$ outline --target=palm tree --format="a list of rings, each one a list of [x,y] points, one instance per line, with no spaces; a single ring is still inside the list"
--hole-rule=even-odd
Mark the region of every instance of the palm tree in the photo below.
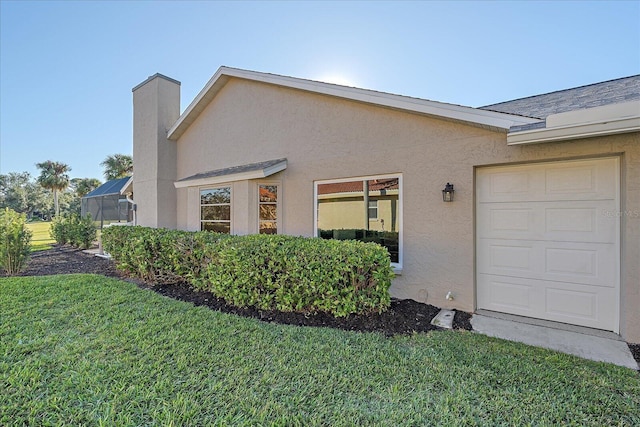
[[[131,175],[133,171],[133,161],[132,156],[123,154],[115,154],[113,155],[109,155],[100,165],[104,167],[104,174],[106,181],[125,177]]]
[[[69,184],[69,177],[67,173],[72,170],[69,166],[63,163],[55,162],[49,160],[44,162],[35,164],[41,171],[40,175],[37,179],[38,182],[43,188],[52,190],[54,199],[55,211],[55,215],[59,216],[59,207],[58,192],[66,189]]]

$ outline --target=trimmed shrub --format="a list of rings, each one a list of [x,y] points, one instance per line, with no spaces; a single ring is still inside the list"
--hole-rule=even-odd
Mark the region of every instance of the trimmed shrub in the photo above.
[[[27,261],[30,253],[30,241],[32,233],[26,227],[26,216],[18,213],[8,208],[0,212],[0,263],[7,274],[11,275],[16,274],[23,268]]]
[[[197,289],[209,291],[233,305],[241,307],[252,306],[267,310],[293,311],[302,313],[327,312],[339,317],[355,313],[382,312],[390,306],[389,289],[393,275],[388,252],[378,244],[353,241],[343,241],[275,235],[232,236],[208,232],[189,232],[139,227],[122,226],[104,228],[102,236],[103,248],[112,255],[121,269],[146,280],[161,283],[185,281]]]
[[[67,221],[65,217],[61,216],[53,217],[50,228],[50,235],[57,243],[62,245],[67,244],[70,240],[70,230],[67,225]]]
[[[202,279],[193,284],[198,288],[205,289],[237,306],[253,306],[267,310],[291,311],[307,313],[328,312],[338,317],[356,313],[381,312],[390,305],[389,289],[393,275],[388,252],[380,245],[355,241],[337,241],[277,235],[254,235],[250,236],[236,236],[219,242],[210,257],[211,261]]]
[[[98,230],[90,215],[85,216],[84,218],[77,214],[73,214],[67,217],[61,216],[55,217],[51,222],[51,229],[49,233],[56,242],[61,245],[71,244],[73,246],[80,248],[89,249],[96,238],[98,234]]]
[[[191,283],[202,275],[204,269],[209,261],[206,257],[205,246],[215,244],[218,240],[229,237],[228,235],[209,232],[191,232],[163,229],[157,229],[138,226],[110,226],[103,228],[101,237],[104,250],[115,259],[120,269],[128,273],[154,283],[172,283],[183,281]]]
[[[73,215],[71,238],[71,243],[75,246],[86,249],[90,248],[92,244],[97,238],[97,228],[89,213],[85,217],[81,217],[78,215]]]
[[[81,247],[85,249],[90,248],[92,243],[97,239],[97,228],[90,215],[81,218],[78,214],[73,214],[69,216],[58,216],[52,220],[50,232],[51,237],[59,244],[63,245],[68,243],[76,247]]]

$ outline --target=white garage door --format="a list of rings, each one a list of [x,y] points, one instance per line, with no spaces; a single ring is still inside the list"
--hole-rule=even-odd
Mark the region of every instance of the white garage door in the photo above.
[[[600,159],[482,168],[477,170],[477,303],[478,308],[567,323],[618,332],[619,326],[619,180],[619,158]]]

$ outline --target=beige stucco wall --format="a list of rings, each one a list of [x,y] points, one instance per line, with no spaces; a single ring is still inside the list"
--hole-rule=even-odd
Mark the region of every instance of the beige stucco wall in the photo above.
[[[392,295],[403,298],[411,298],[438,306],[473,311],[475,307],[475,254],[474,179],[476,167],[532,161],[558,160],[607,155],[620,155],[622,160],[621,179],[622,220],[621,335],[631,342],[640,342],[640,181],[640,138],[637,133],[601,138],[535,145],[507,146],[505,134],[471,126],[259,83],[232,79],[177,142],[177,179],[205,171],[285,157],[289,160],[287,169],[276,176],[282,183],[281,195],[283,224],[281,230],[286,234],[312,236],[314,228],[314,181],[331,179],[402,173],[403,271],[393,282]],[[253,213],[239,213],[237,206],[256,200],[255,185],[247,182],[234,184],[234,219],[246,231],[257,221]],[[189,189],[180,189],[178,193],[177,228],[193,228],[194,214],[187,211]],[[441,192],[447,182],[455,184],[455,202],[443,203]],[[456,298],[447,302],[445,296],[450,290]]]

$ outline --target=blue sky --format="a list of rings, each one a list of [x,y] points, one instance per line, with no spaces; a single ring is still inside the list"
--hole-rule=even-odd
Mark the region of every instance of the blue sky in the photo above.
[[[221,65],[312,79],[346,83],[353,86],[474,107],[640,73],[640,1],[608,2],[305,2],[111,1],[22,1],[0,0],[0,173],[27,171],[37,176],[36,162],[51,160],[64,162],[72,166],[71,177],[102,177],[101,161],[109,154],[132,152],[132,88],[157,71],[182,82],[182,111]]]

